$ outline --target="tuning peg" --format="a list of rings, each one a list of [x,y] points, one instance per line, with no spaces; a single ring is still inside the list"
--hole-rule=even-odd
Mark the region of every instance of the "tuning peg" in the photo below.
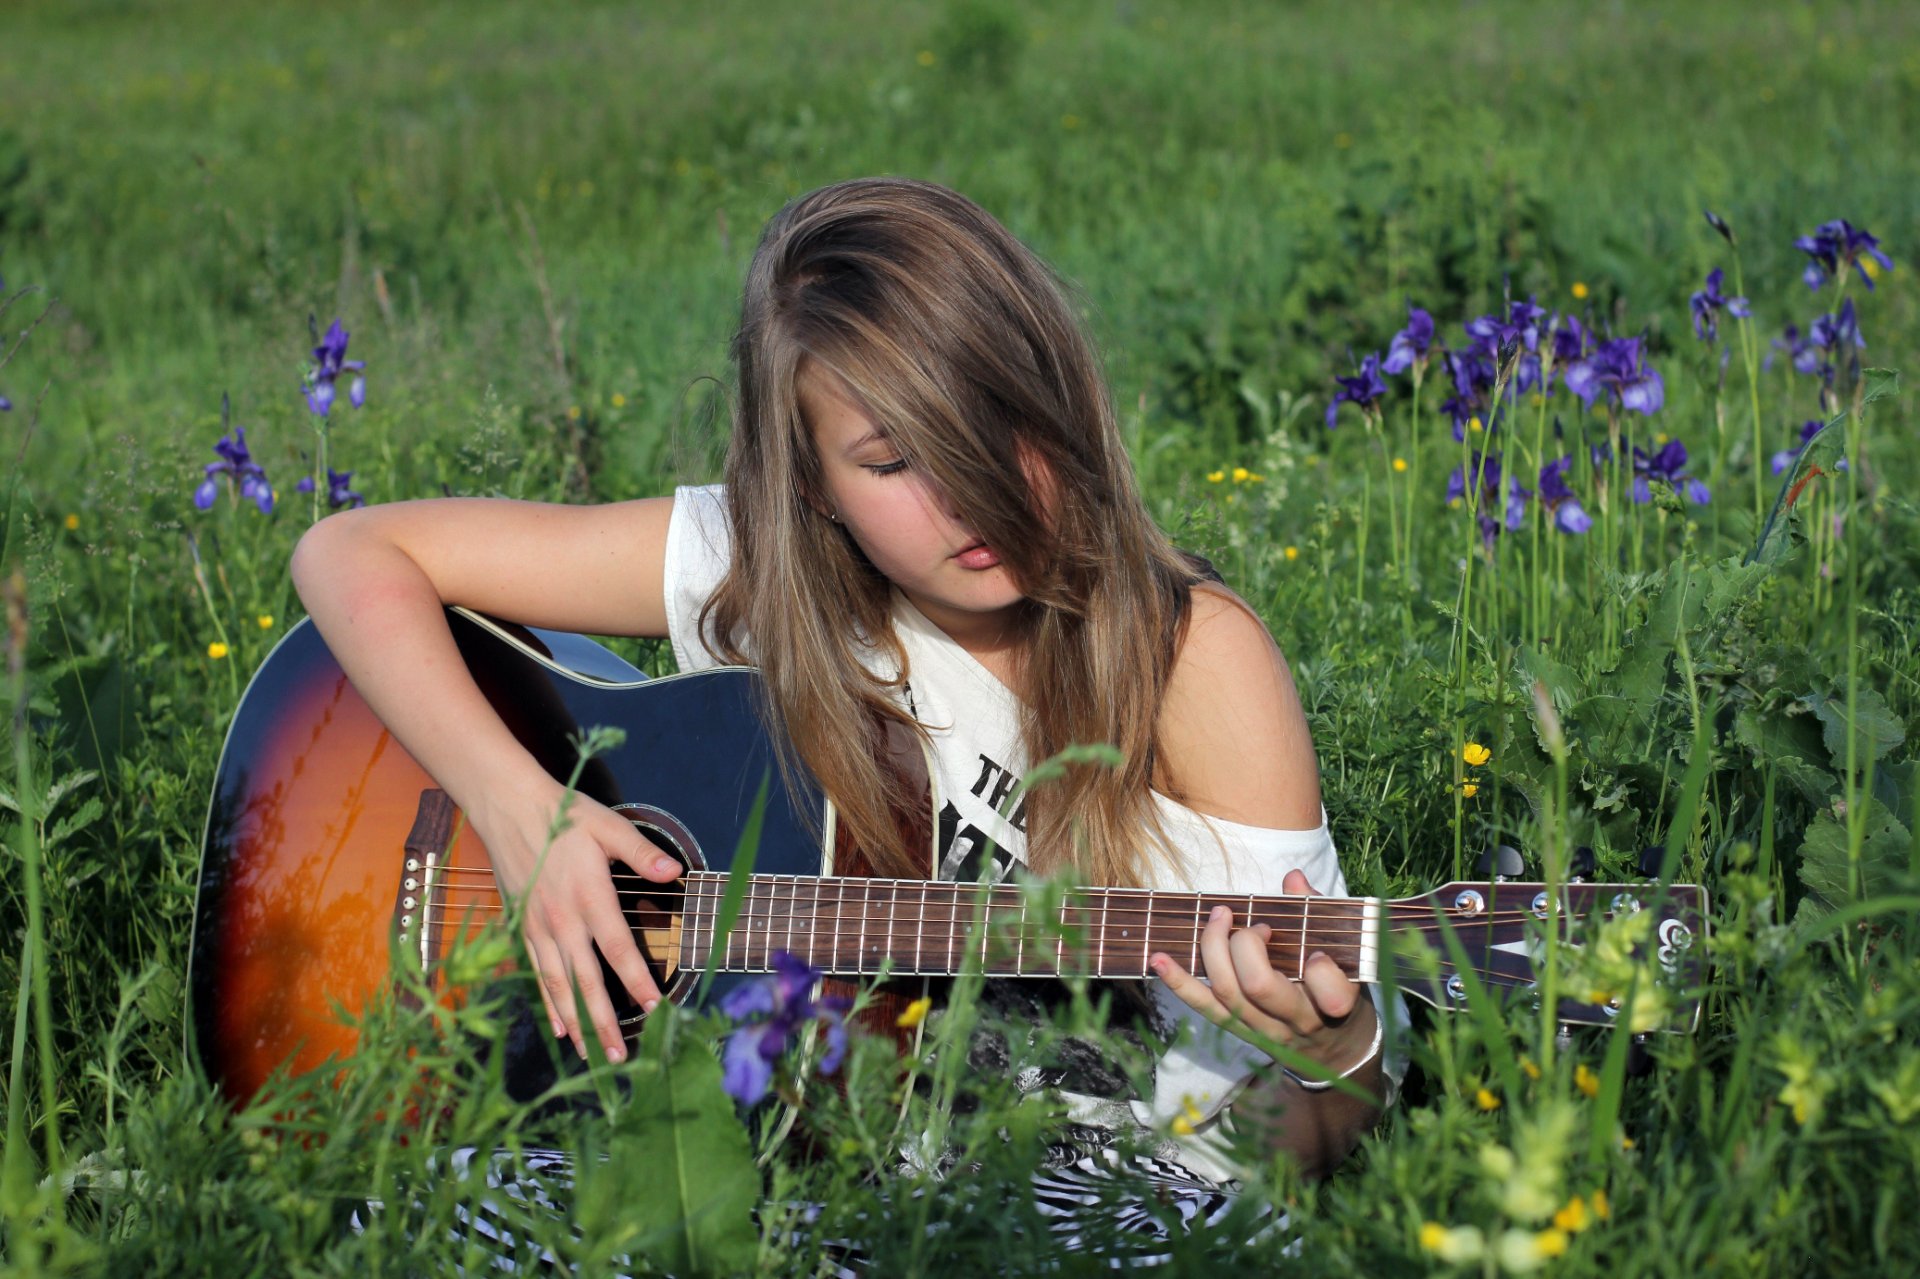
[[[1569,883],[1585,883],[1594,875],[1597,863],[1593,849],[1589,846],[1579,846],[1573,852],[1569,866]]]
[[[1650,1038],[1646,1032],[1632,1035],[1627,1052],[1626,1074],[1631,1077],[1642,1077],[1648,1075],[1653,1069],[1653,1059],[1646,1046]]]
[[[1477,871],[1480,876],[1498,882],[1520,876],[1525,872],[1525,862],[1519,851],[1508,845],[1502,844],[1488,849],[1481,854],[1476,863]]]
[[[1555,1037],[1555,1046],[1556,1052],[1564,1053],[1570,1050],[1572,1042],[1572,1023],[1562,1021],[1559,1025]]]
[[[1638,873],[1644,878],[1657,880],[1662,877],[1666,856],[1665,846],[1647,846],[1641,850],[1637,860]]]

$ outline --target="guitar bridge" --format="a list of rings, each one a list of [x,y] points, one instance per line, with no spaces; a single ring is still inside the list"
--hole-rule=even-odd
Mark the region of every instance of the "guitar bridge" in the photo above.
[[[395,898],[394,915],[397,936],[410,961],[413,954],[419,955],[419,971],[424,975],[441,948],[441,914],[432,907],[437,881],[452,835],[458,810],[445,791],[434,788],[422,791],[414,823],[403,845],[404,857]],[[398,992],[404,1001],[417,1004],[418,1000],[404,990]]]

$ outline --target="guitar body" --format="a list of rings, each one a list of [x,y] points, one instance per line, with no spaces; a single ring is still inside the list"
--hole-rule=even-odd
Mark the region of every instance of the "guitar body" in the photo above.
[[[311,623],[303,621],[283,639],[257,673],[237,710],[222,752],[206,826],[188,972],[188,1030],[191,1051],[230,1098],[243,1102],[282,1066],[298,1073],[354,1054],[358,1032],[345,1020],[392,996],[397,963],[430,974],[457,937],[498,917],[501,904],[482,842],[356,693]],[[762,786],[767,798],[754,870],[765,875],[832,875],[832,811],[804,779],[797,795],[784,784],[776,745],[760,726],[758,673],[737,666],[650,681],[600,645],[576,636],[511,626],[453,609],[448,619],[469,671],[516,737],[554,777],[565,781],[577,763],[576,739],[594,725],[624,730],[624,743],[588,762],[578,790],[626,815],[691,868],[728,872]],[[554,1077],[556,1048],[537,1005],[522,1015],[507,1047],[509,1085],[524,1096]],[[680,1002],[690,997],[695,973],[671,970],[650,954],[663,989]],[[630,1034],[641,1020],[609,969],[607,984]],[[669,914],[678,889],[670,884],[651,894]],[[717,999],[740,975],[718,977],[710,993]],[[623,906],[632,911],[640,894],[623,893]]]

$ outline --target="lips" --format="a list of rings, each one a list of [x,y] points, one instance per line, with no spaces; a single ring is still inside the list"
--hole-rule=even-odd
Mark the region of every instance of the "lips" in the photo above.
[[[999,555],[983,542],[976,541],[953,555],[952,559],[962,567],[971,570],[983,570],[993,568],[1000,563]]]

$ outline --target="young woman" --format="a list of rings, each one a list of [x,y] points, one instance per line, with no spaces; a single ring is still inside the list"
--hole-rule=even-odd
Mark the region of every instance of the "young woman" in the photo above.
[[[464,671],[441,612],[456,603],[542,628],[669,638],[683,670],[743,660],[764,670],[772,716],[879,874],[963,878],[1019,860],[1041,875],[1072,866],[1082,883],[1266,894],[1345,890],[1320,801],[1314,748],[1283,656],[1250,608],[1173,547],[1145,512],[1093,351],[1049,269],[976,204],[933,184],[881,178],[836,184],[795,200],[768,225],[748,272],[735,357],[738,394],[725,485],[591,508],[461,498],[401,503],[333,515],[301,539],[293,579],[325,639],[368,702],[475,824],[505,890],[527,897],[525,943],[555,1032],[583,1053],[589,1034],[617,1061],[625,1052],[593,947],[645,1007],[660,997],[616,905],[610,863],[663,882],[679,870],[619,816],[585,798],[534,876],[561,789],[512,738]],[[1283,978],[1266,958],[1264,926],[1240,929],[1223,910],[1205,926],[1199,974],[1156,954],[1154,1000],[1166,1021],[1192,1024],[1160,1060],[1152,1097],[1081,1099],[1080,1118],[1184,1134],[1166,1154],[1206,1179],[1223,1180],[1227,1105],[1251,1085],[1279,1116],[1272,1139],[1311,1172],[1333,1167],[1377,1112],[1346,1092],[1281,1071],[1237,1032],[1280,1042],[1378,1097],[1386,1094],[1377,1009],[1327,956],[1312,956],[1299,983]],[[1120,766],[1076,768],[1003,811],[1023,771],[1071,743],[1113,743]],[[940,816],[936,867],[898,833],[931,784]],[[932,777],[896,765],[902,735],[928,747]]]

